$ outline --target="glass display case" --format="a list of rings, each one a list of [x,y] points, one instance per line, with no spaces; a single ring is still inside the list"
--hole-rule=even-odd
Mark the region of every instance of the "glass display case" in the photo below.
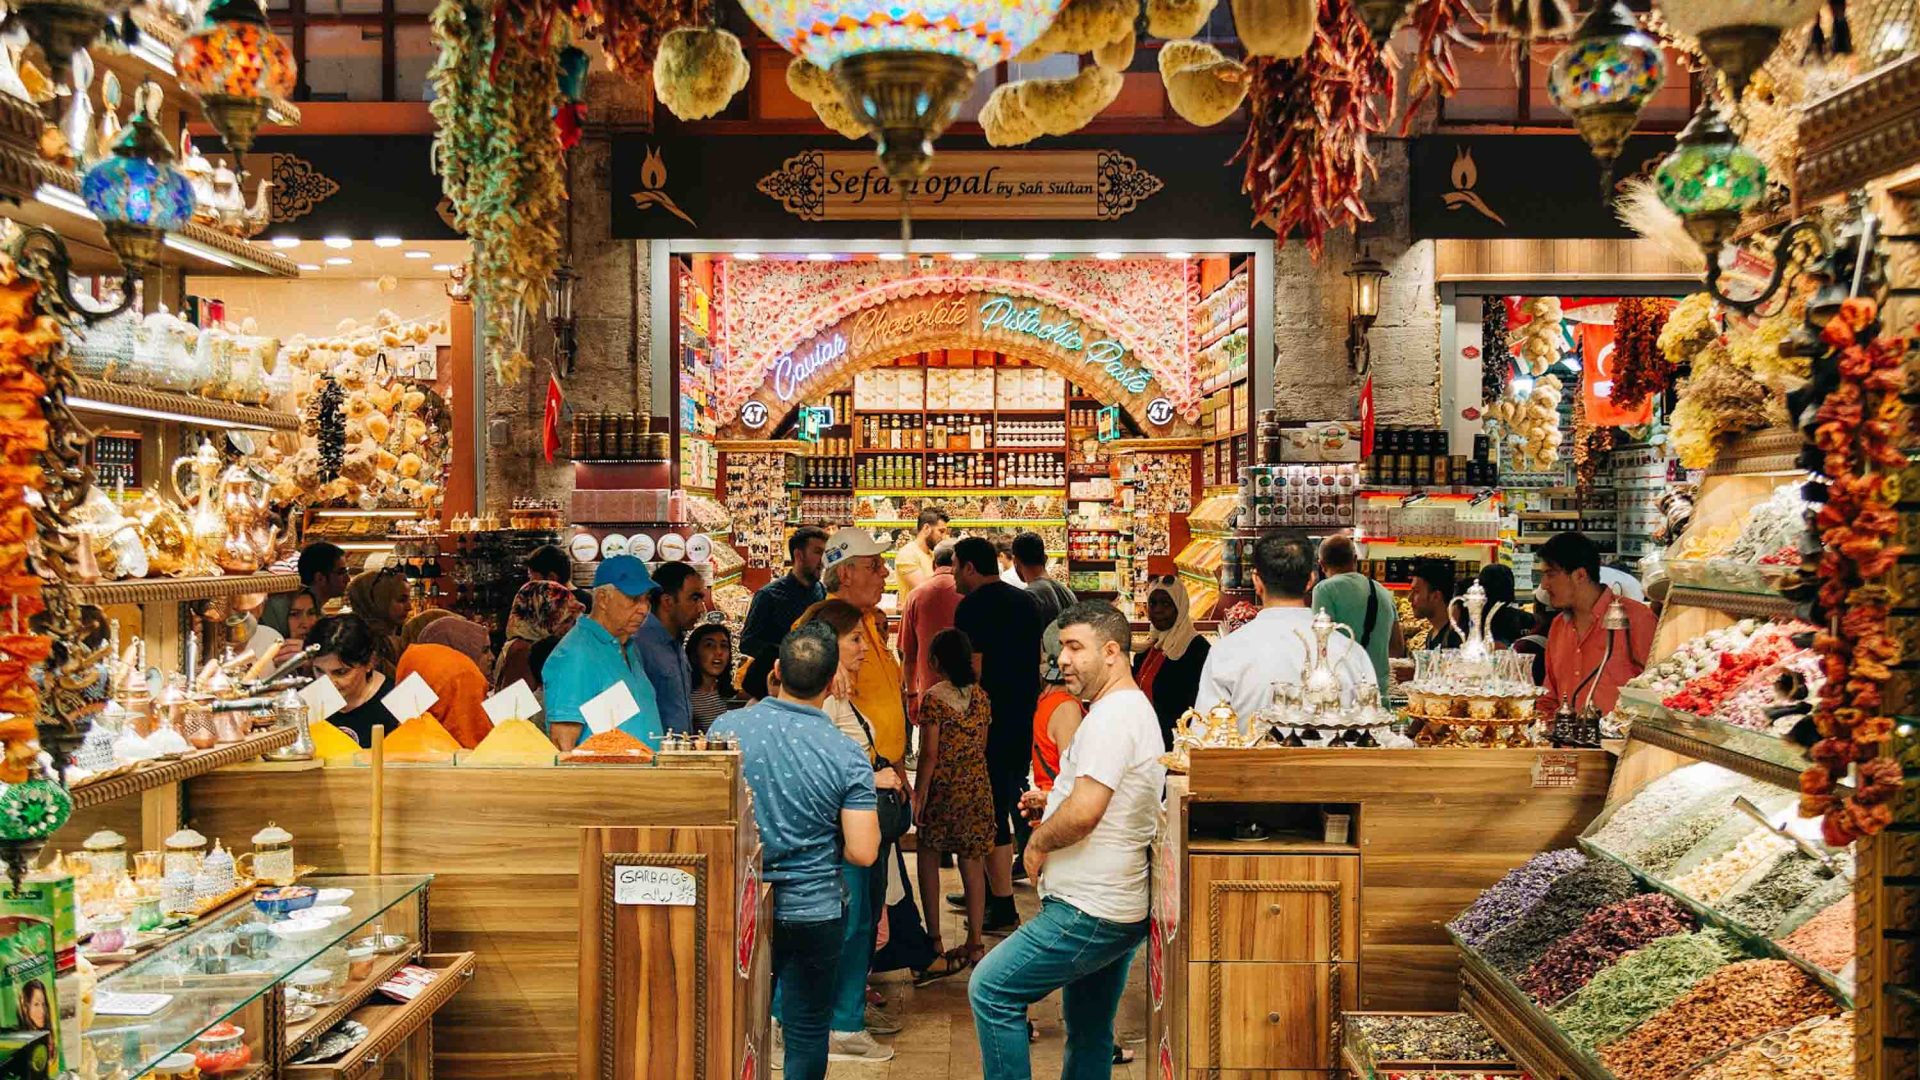
[[[83,1002],[78,1075],[103,1079],[140,1077],[178,1054],[194,1055],[201,1076],[275,1076],[280,1066],[323,1037],[392,974],[419,955],[425,946],[428,875],[367,877],[315,877],[300,883],[315,890],[309,907],[283,914],[269,914],[248,900],[204,920],[171,941],[99,979],[90,1008]]]

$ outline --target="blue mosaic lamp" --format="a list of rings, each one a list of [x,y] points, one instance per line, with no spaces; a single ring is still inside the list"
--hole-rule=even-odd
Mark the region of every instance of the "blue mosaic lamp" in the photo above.
[[[166,235],[189,224],[195,204],[190,180],[172,165],[174,153],[170,143],[153,122],[144,101],[112,148],[112,153],[86,171],[81,182],[81,194],[87,206],[102,225],[111,246],[129,273],[136,274],[157,266]]]
[[[1548,94],[1554,105],[1567,113],[1603,168],[1603,184],[1610,182],[1613,167],[1644,106],[1664,84],[1667,64],[1658,41],[1641,29],[1632,13],[1621,0],[1612,0],[1597,5],[1584,21],[1569,44],[1555,57],[1549,69]]]

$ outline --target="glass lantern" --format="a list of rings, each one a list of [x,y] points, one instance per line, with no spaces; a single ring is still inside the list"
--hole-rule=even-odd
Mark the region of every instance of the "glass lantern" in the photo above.
[[[1644,105],[1665,84],[1666,62],[1658,41],[1642,30],[1624,3],[1615,0],[1598,5],[1580,27],[1574,38],[1554,59],[1549,69],[1548,94],[1554,105],[1568,114],[1591,150],[1610,172]]]
[[[216,0],[207,10],[203,26],[184,37],[175,51],[175,65],[181,84],[198,97],[207,117],[233,154],[247,154],[270,103],[293,95],[297,68],[290,48],[273,33],[257,0]]]
[[[1657,167],[1654,180],[1660,202],[1681,217],[1691,235],[1706,249],[1716,251],[1739,226],[1740,216],[1764,196],[1768,174],[1764,161],[1742,144],[1711,99],[1707,99],[1682,133],[1674,149]]]
[[[187,226],[195,203],[189,179],[172,165],[173,151],[144,109],[134,116],[108,156],[87,170],[81,181],[81,194],[90,212],[99,219],[116,253],[130,273],[156,264],[165,234]]]

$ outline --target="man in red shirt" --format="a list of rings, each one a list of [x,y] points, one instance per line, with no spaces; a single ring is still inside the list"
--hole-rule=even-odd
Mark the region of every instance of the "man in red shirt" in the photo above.
[[[1551,717],[1565,701],[1575,713],[1590,704],[1604,713],[1615,708],[1621,686],[1644,669],[1655,630],[1655,619],[1648,605],[1621,596],[1600,583],[1599,549],[1583,533],[1558,533],[1536,552],[1537,578],[1549,604],[1560,612],[1552,621],[1546,649],[1546,681],[1537,707],[1543,716]],[[1620,605],[1627,615],[1628,629],[1609,633],[1604,624],[1610,607]]]
[[[954,540],[944,540],[936,545],[932,556],[933,574],[905,596],[901,610],[900,649],[903,660],[903,675],[908,697],[909,722],[917,723],[920,696],[943,677],[929,661],[929,645],[939,632],[954,626],[955,612],[961,599],[955,580]]]

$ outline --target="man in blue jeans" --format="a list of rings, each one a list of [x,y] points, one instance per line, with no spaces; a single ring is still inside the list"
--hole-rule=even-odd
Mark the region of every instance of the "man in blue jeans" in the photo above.
[[[847,900],[842,883],[841,862],[870,867],[878,856],[880,837],[872,769],[865,756],[820,709],[839,665],[838,642],[831,627],[818,621],[792,631],[782,639],[771,673],[778,695],[718,717],[711,732],[738,737],[762,845],[762,874],[773,890],[772,958],[775,982],[775,1014],[781,1018],[785,1040],[785,1071],[790,1080],[820,1080],[826,1075],[832,996],[820,990],[832,984],[840,955]]]
[[[1059,775],[1050,793],[1030,792],[1020,800],[1023,813],[1039,821],[1025,849],[1026,867],[1038,877],[1043,911],[988,954],[976,969],[968,991],[988,1080],[1026,1080],[1031,1074],[1026,1020],[1028,1006],[1060,988],[1067,1041],[1061,1077],[1067,1080],[1108,1080],[1113,1065],[1113,1025],[1134,951],[1147,933],[1149,904],[1149,845],[1156,834],[1165,777],[1160,729],[1152,703],[1133,681],[1129,658],[1131,624],[1112,604],[1096,601],[1076,604],[1060,615],[1060,665],[1068,690],[1093,705],[1060,759]]]

